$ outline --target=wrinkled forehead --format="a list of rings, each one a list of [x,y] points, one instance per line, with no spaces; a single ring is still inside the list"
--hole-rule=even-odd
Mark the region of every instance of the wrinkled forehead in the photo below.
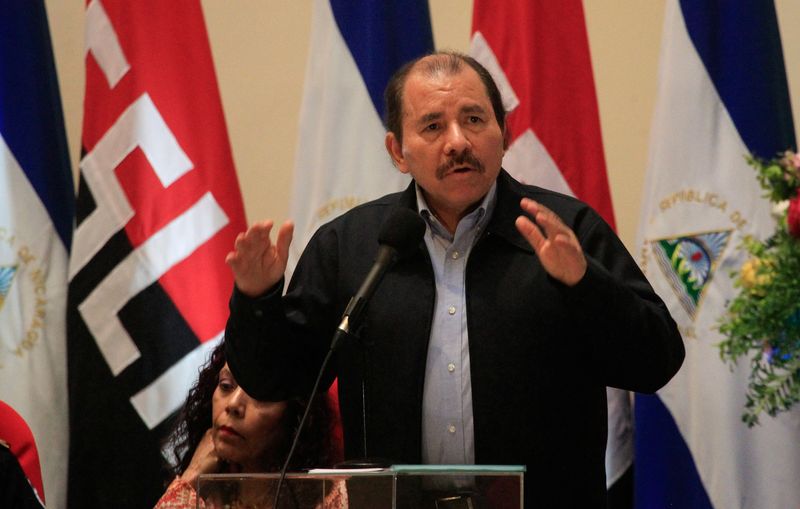
[[[435,68],[431,71],[422,70],[411,72],[406,80],[402,100],[403,105],[402,112],[404,119],[413,116],[430,113],[430,109],[438,110],[449,104],[456,104],[459,110],[466,108],[491,110],[491,102],[485,87],[478,74],[466,65],[454,73],[448,69]]]

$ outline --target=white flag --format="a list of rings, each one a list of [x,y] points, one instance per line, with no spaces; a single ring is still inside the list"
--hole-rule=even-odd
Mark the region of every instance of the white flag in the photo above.
[[[745,359],[733,370],[720,359],[718,324],[728,302],[735,295],[731,275],[747,258],[740,245],[744,234],[764,238],[775,230],[771,207],[744,157],[749,152],[768,159],[793,146],[795,142],[775,9],[772,2],[684,0],[669,0],[667,7],[659,77],[658,100],[654,120],[639,239],[640,265],[680,326],[686,348],[684,367],[657,396],[636,396],[636,499],[638,507],[660,507],[781,509],[800,506],[800,412],[796,411],[775,418],[763,417],[760,425],[750,429],[741,421],[750,366]]]

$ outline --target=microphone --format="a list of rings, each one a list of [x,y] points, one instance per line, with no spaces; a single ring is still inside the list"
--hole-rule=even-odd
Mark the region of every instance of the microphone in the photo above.
[[[379,249],[374,263],[357,292],[350,300],[343,314],[342,320],[332,338],[330,347],[323,361],[308,399],[306,408],[297,428],[288,453],[280,473],[275,493],[273,506],[277,508],[289,464],[297,445],[310,409],[317,394],[322,376],[341,338],[347,336],[351,328],[355,330],[366,305],[388,268],[398,260],[412,254],[418,247],[425,233],[425,223],[418,213],[409,208],[397,207],[381,226],[378,237]]]
[[[395,209],[382,225],[378,237],[379,249],[374,263],[357,292],[350,300],[346,307],[339,325],[332,341],[331,349],[335,349],[340,339],[356,328],[366,305],[380,282],[387,269],[399,259],[406,257],[413,253],[419,245],[425,232],[425,222],[416,212],[411,209],[400,207]]]

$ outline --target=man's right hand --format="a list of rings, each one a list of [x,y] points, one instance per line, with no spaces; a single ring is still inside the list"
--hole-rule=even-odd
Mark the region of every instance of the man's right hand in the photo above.
[[[292,238],[294,226],[291,221],[287,221],[279,228],[275,244],[271,242],[270,233],[274,223],[271,219],[253,224],[246,232],[238,234],[235,241],[234,250],[227,255],[225,261],[232,269],[236,286],[242,293],[250,297],[257,297],[278,283],[283,276],[287,265],[289,248]]]

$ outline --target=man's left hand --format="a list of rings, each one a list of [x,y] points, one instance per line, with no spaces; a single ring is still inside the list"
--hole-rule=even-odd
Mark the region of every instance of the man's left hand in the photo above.
[[[547,273],[552,277],[568,286],[575,286],[583,277],[587,268],[587,262],[580,244],[574,232],[552,211],[535,201],[524,197],[521,201],[521,208],[534,218],[535,223],[525,216],[519,216],[515,223],[516,227],[533,248]]]

